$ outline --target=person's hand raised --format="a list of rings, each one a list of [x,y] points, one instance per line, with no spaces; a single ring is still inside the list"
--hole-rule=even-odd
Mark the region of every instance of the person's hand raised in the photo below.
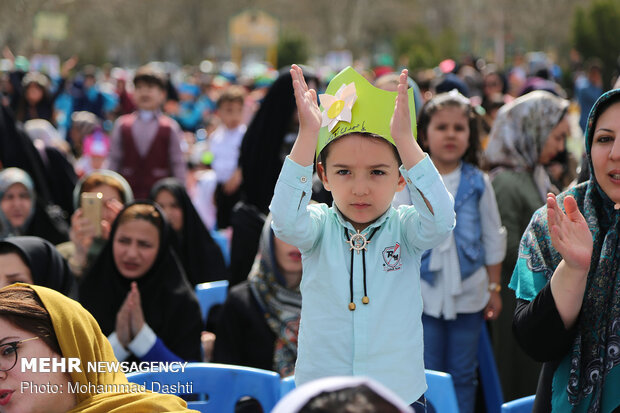
[[[390,132],[392,137],[398,145],[398,141],[402,139],[413,140],[412,125],[411,117],[409,107],[409,97],[407,92],[408,88],[408,73],[407,69],[403,69],[399,77],[398,93],[396,101],[393,115],[390,122]]]
[[[593,238],[585,219],[579,210],[575,199],[569,195],[564,200],[565,214],[557,203],[556,196],[550,193],[547,196],[547,219],[552,243],[554,247],[561,255],[567,265],[572,268],[588,272],[591,262],[593,247]]]
[[[296,103],[299,116],[300,133],[318,134],[321,125],[322,117],[318,102],[316,90],[309,88],[305,80],[302,69],[294,63],[291,67],[290,72],[292,79]]]

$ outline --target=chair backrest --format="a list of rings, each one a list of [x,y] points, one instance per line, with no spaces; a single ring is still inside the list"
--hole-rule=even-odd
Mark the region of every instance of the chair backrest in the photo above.
[[[226,299],[229,283],[227,280],[221,280],[219,281],[207,282],[195,285],[195,291],[201,310],[203,318],[206,322],[209,311],[213,305],[222,304]]]
[[[505,403],[501,406],[501,413],[530,413],[532,412],[535,396],[536,395],[528,396],[513,400],[509,402]]]
[[[189,408],[205,413],[234,413],[236,403],[243,397],[248,396],[257,400],[265,412],[271,411],[279,399],[280,395],[280,376],[274,372],[248,367],[209,363],[188,363],[183,372],[152,372],[127,374],[128,380],[133,383],[144,384],[147,390],[151,390],[155,392],[176,389],[173,393],[178,395],[187,394],[196,394],[206,401],[188,401]],[[176,388],[163,386],[177,386]]]
[[[503,394],[500,382],[493,350],[486,324],[483,324],[479,338],[477,354],[479,366],[479,376],[487,413],[500,413],[501,407],[504,402]]]
[[[294,379],[294,374],[293,376],[289,376],[282,379],[281,382],[281,392],[280,396],[281,398],[285,396],[288,393],[296,388],[295,382]]]
[[[425,394],[426,399],[432,404],[437,413],[458,413],[459,411],[456,395],[452,378],[450,374],[426,369],[425,372],[426,380],[428,388]]]

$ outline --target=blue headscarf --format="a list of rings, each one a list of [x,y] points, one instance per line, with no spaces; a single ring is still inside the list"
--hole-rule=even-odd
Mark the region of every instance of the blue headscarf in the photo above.
[[[593,173],[589,180],[566,191],[557,197],[560,207],[568,194],[573,196],[591,231],[594,243],[591,263],[579,318],[575,327],[577,331],[576,337],[569,351],[562,359],[554,374],[552,385],[552,412],[610,412],[620,405],[620,255],[618,239],[620,212],[614,209],[614,203],[602,189]],[[536,211],[521,240],[518,260],[509,286],[515,290],[517,298],[531,301],[550,280],[562,257],[552,246],[547,221],[547,206]],[[586,152],[591,170],[594,171],[591,156],[592,141],[598,117],[612,104],[620,101],[620,89],[615,89],[601,96],[590,112],[586,134]]]

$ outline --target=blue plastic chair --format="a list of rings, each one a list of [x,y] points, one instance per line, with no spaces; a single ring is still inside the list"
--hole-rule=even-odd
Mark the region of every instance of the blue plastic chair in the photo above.
[[[450,374],[426,369],[425,372],[428,388],[425,394],[426,399],[432,404],[435,409],[436,413],[459,413],[459,410],[456,395],[452,378]]]
[[[536,395],[528,396],[513,400],[509,402],[505,403],[501,406],[501,413],[530,413],[532,412],[535,396]]]
[[[257,400],[265,412],[271,411],[280,398],[280,376],[274,372],[254,368],[222,364],[206,363],[188,363],[184,372],[161,372],[131,373],[126,375],[130,382],[145,385],[146,389],[156,391],[166,385],[191,384],[192,388],[176,394],[197,394],[203,400],[187,402],[189,408],[205,413],[233,413],[237,402],[243,397],[248,396]]]
[[[212,281],[195,285],[195,292],[201,309],[203,320],[207,321],[207,317],[212,306],[224,303],[227,295],[229,283],[227,280]]]
[[[281,381],[281,387],[280,385],[281,392],[280,396],[281,398],[285,396],[288,393],[296,388],[295,382],[294,380],[294,376],[290,376],[283,378]]]
[[[486,409],[486,413],[500,413],[502,404],[504,403],[504,399],[501,385],[494,356],[494,352],[492,347],[487,327],[485,322],[482,327],[478,345],[477,355],[479,366],[480,383],[484,397]]]
[[[210,234],[213,239],[219,247],[223,255],[225,262],[226,266],[230,266],[230,250],[228,240],[223,234],[216,230],[211,230]]]

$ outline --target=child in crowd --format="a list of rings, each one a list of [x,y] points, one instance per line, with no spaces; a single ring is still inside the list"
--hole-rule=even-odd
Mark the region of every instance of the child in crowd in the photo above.
[[[501,264],[505,256],[506,234],[502,226],[494,192],[488,177],[479,169],[479,142],[474,115],[469,100],[455,90],[435,96],[423,106],[418,122],[419,140],[422,148],[429,153],[447,188],[455,200],[455,211],[458,217],[454,231],[442,244],[423,254],[421,264],[421,288],[424,306],[422,318],[424,329],[424,360],[426,368],[450,373],[454,381],[460,413],[470,413],[474,411],[476,388],[476,373],[478,340],[485,319],[496,319],[501,309],[500,284]]]
[[[115,123],[111,138],[109,157],[109,168],[120,173],[130,184],[137,199],[146,199],[153,184],[160,179],[173,176],[184,182],[186,171],[186,164],[181,145],[183,138],[182,132],[177,122],[161,113],[161,108],[166,97],[166,82],[165,75],[151,66],[147,65],[138,69],[135,74],[134,81],[135,88],[134,97],[138,110],[131,114],[119,117]]]
[[[235,203],[240,199],[239,188],[242,179],[238,164],[241,143],[246,130],[246,125],[242,123],[242,119],[246,90],[240,86],[231,86],[224,91],[217,100],[217,106],[216,115],[221,119],[221,124],[210,136],[210,149],[214,156],[212,165],[217,177],[218,186],[216,192],[217,218],[218,227],[222,229],[230,226],[230,215]]]
[[[282,169],[270,207],[276,236],[301,250],[303,263],[303,273],[301,285],[302,309],[295,377],[298,385],[321,377],[343,375],[369,376],[381,382],[420,411],[425,411],[424,393],[426,389],[423,358],[422,309],[419,276],[420,257],[425,250],[436,246],[444,240],[455,225],[453,202],[430,158],[424,154],[414,139],[415,125],[410,119],[415,115],[412,92],[407,90],[407,69],[401,72],[397,92],[383,91],[372,86],[352,68],[346,68],[331,81],[321,100],[324,110],[319,109],[316,92],[307,86],[301,68],[293,64],[291,71],[300,124],[298,137]],[[324,204],[309,205],[315,149],[319,159],[318,168],[324,187],[332,193],[335,202],[331,208]],[[395,193],[409,187],[414,205],[393,209],[390,204]]]
[[[95,170],[102,169],[108,169],[108,163],[107,158],[109,153],[110,143],[109,137],[101,130],[97,130],[88,135],[84,138],[83,145],[83,155],[76,161],[75,168],[77,176],[81,178],[83,176],[90,173]]]

